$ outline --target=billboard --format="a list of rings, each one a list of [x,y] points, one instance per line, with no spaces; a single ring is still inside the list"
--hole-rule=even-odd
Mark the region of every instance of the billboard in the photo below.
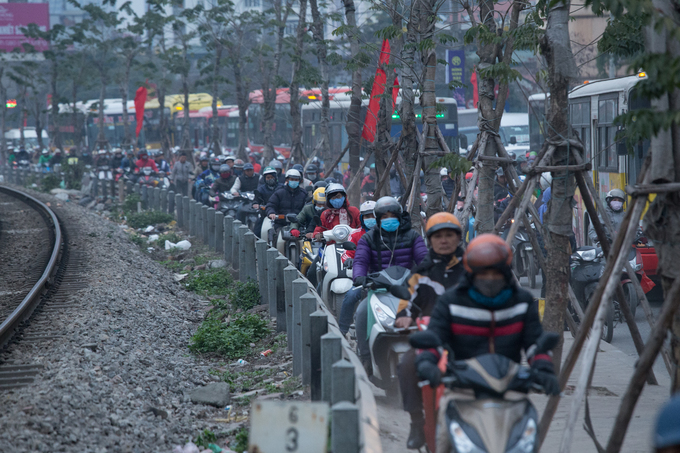
[[[454,81],[463,84],[465,83],[465,54],[464,50],[456,50],[446,49],[446,56],[447,65],[446,70],[446,83],[448,84]],[[465,108],[465,90],[464,86],[462,86],[454,89],[453,96],[456,100],[459,108]]]
[[[21,31],[21,28],[26,27],[33,22],[43,31],[49,30],[49,3],[0,3],[0,50],[11,51],[16,48],[22,48],[22,43],[30,43],[39,51],[48,50],[49,44],[45,41],[26,38]]]

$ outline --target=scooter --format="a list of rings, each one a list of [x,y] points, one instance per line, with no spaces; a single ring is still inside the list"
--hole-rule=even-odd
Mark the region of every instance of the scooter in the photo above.
[[[352,269],[346,269],[342,262],[341,257],[345,250],[353,250],[356,248],[355,244],[347,240],[350,236],[353,230],[350,226],[340,224],[335,226],[330,230],[323,231],[323,235],[326,245],[323,249],[321,263],[321,275],[317,275],[317,280],[321,282],[321,292],[322,298],[330,309],[338,316],[345,294],[353,287],[352,273]]]
[[[293,213],[283,215],[276,215],[275,220],[284,221],[287,224],[283,226],[276,231],[275,224],[268,216],[263,221],[261,232],[261,237],[266,239],[269,245],[274,247],[290,261],[293,265],[297,267],[300,255],[299,238],[290,234],[290,223],[296,222],[297,214]]]
[[[531,289],[536,288],[536,282],[537,268],[533,253],[533,248],[525,228],[520,226],[517,231],[511,245],[513,253],[513,258],[512,267],[518,279],[522,277],[528,277]]]
[[[397,373],[397,368],[402,358],[403,354],[410,350],[409,341],[409,334],[416,331],[418,327],[399,328],[395,327],[395,322],[399,304],[404,297],[404,285],[410,275],[410,270],[400,266],[393,266],[376,273],[367,275],[364,288],[368,289],[368,322],[367,326],[373,373],[370,379],[373,384],[386,391],[388,398],[399,398],[400,388]]]
[[[485,354],[466,360],[448,361],[448,352],[444,349],[438,336],[431,332],[423,331],[410,336],[410,344],[417,349],[438,349],[441,356],[439,366],[443,376],[441,385],[434,390],[426,380],[419,384],[423,389],[426,431],[426,443],[430,451],[441,451],[447,446],[452,453],[533,453],[537,451],[538,413],[527,396],[517,397],[517,393],[526,394],[532,390],[543,391],[542,387],[536,383],[535,376],[530,368],[518,364],[506,357],[498,354]],[[468,394],[454,394],[447,404],[445,412],[446,440],[449,445],[437,445],[435,430],[439,405],[446,389],[471,389],[474,393],[474,399]],[[528,359],[540,354],[546,354],[558,344],[559,337],[556,333],[545,332],[527,352]],[[511,398],[505,398],[508,392],[515,393]]]
[[[323,242],[319,242],[312,239],[305,238],[302,242],[300,264],[300,271],[316,289],[318,283],[317,274],[318,271],[317,264],[323,256],[323,252],[324,246]]]
[[[238,207],[237,217],[252,231],[254,228],[258,220],[258,210],[253,207],[255,196],[255,192],[240,192],[240,203]]]
[[[214,206],[226,216],[228,215],[235,218],[240,204],[240,197],[235,196],[228,191],[224,191],[218,195],[218,205]]]

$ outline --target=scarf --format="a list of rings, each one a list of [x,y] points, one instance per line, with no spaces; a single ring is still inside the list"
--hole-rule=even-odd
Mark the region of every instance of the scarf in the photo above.
[[[479,292],[473,287],[469,287],[468,294],[472,300],[486,307],[491,308],[495,308],[503,305],[509,300],[513,293],[512,288],[506,288],[502,290],[499,294],[492,298],[483,295]]]
[[[349,225],[349,218],[347,210],[344,208],[336,209],[332,208],[328,208],[325,210],[326,214],[326,219],[329,224],[332,224],[337,216],[339,219],[337,224]]]

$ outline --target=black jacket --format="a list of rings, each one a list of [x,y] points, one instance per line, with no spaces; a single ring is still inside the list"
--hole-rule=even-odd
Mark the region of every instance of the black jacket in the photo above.
[[[444,345],[450,346],[456,360],[463,360],[489,353],[501,354],[520,364],[522,349],[526,350],[534,344],[543,331],[538,312],[538,303],[529,292],[513,284],[512,288],[513,294],[505,304],[495,309],[491,309],[472,300],[468,294],[471,284],[468,273],[460,281],[459,285],[449,289],[437,301],[427,329],[438,335]],[[429,350],[422,354],[433,354]]]
[[[265,214],[268,216],[272,214],[283,215],[291,213],[299,214],[306,202],[307,194],[305,190],[298,187],[292,190],[287,184],[274,192],[267,202],[266,210]],[[276,223],[282,224],[286,222],[278,221]]]
[[[258,188],[259,180],[259,175],[255,174],[253,176],[249,177],[243,174],[238,177],[240,180],[240,192],[254,192]]]
[[[210,196],[214,196],[217,194],[229,191],[233,185],[236,179],[236,177],[232,174],[226,180],[221,177],[217,178],[212,185],[210,189]]]

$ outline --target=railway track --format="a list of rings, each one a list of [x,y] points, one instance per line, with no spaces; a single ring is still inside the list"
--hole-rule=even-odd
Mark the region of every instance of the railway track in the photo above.
[[[5,357],[10,344],[23,339],[25,330],[31,317],[55,291],[58,284],[57,279],[64,261],[64,233],[54,212],[42,202],[26,194],[0,185],[0,346],[3,354],[0,358],[0,390],[25,385],[31,382],[41,367],[35,364],[13,363]]]

